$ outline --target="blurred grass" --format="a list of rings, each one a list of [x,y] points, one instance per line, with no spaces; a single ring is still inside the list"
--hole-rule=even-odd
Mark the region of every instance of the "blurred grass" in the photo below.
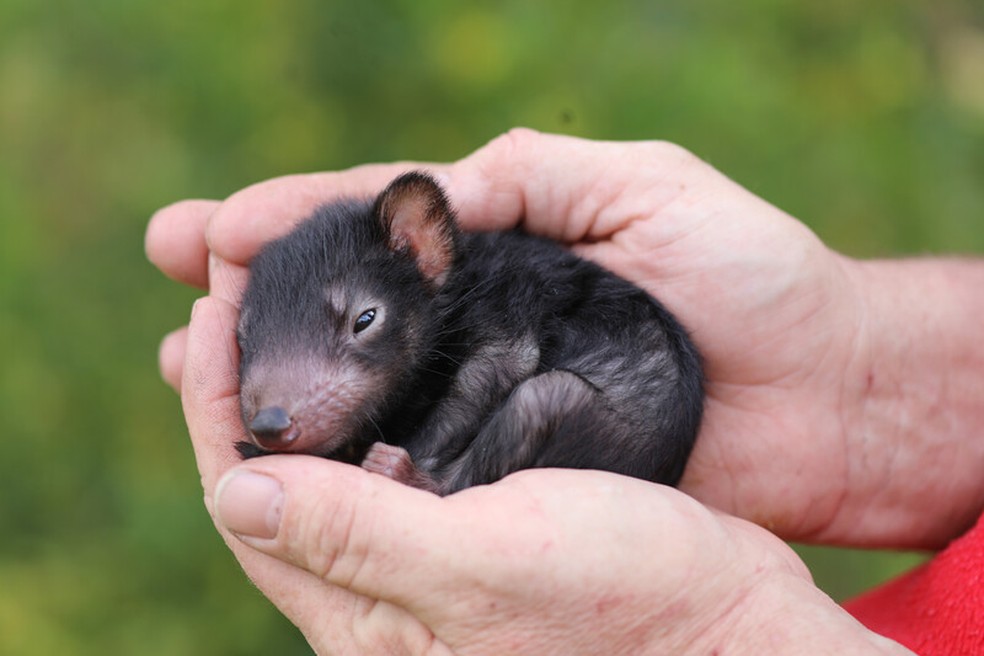
[[[159,380],[154,359],[160,334],[183,322],[195,293],[166,281],[143,260],[141,233],[155,208],[184,197],[220,198],[252,182],[280,174],[405,158],[444,160],[458,157],[514,125],[609,139],[663,138],[681,143],[756,192],[804,220],[832,246],[855,256],[984,251],[984,7],[972,0],[785,3],[771,1],[497,3],[260,1],[5,0],[0,6],[0,410],[6,427],[0,477],[0,654],[215,654],[308,653],[301,638],[248,583],[215,535],[201,506],[200,490],[177,399]],[[840,599],[912,564],[913,557],[803,549],[821,586]]]

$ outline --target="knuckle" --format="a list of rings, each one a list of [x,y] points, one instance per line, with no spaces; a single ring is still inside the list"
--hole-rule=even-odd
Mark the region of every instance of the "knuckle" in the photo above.
[[[654,140],[637,143],[638,147],[644,150],[648,156],[656,160],[672,162],[679,166],[690,167],[702,163],[702,160],[686,148],[673,142],[662,140]]]
[[[483,149],[488,156],[494,161],[507,161],[512,162],[525,160],[526,155],[533,150],[538,142],[542,138],[543,134],[533,129],[522,127],[513,128],[490,141]]]

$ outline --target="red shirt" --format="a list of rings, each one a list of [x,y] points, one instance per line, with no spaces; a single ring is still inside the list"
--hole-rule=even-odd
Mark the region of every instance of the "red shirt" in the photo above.
[[[969,532],[955,540],[926,564],[845,604],[845,608],[870,629],[895,640],[923,656],[945,655],[952,656],[984,654],[984,515]]]

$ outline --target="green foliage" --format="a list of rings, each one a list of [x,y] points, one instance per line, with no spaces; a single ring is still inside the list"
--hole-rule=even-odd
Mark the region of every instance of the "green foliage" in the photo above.
[[[163,3],[146,0],[5,0],[0,6],[0,405],[6,436],[0,473],[0,653],[23,654],[215,654],[308,653],[302,639],[249,585],[208,524],[177,400],[158,379],[154,359],[160,334],[184,321],[193,294],[164,279],[142,258],[142,231],[153,209],[183,197],[222,197],[243,186],[279,174],[344,167],[367,161],[456,158],[513,125],[612,139],[664,138],[683,144],[759,194],[803,219],[835,248],[859,256],[938,252],[984,253],[981,209],[984,205],[984,10],[971,0],[792,3],[746,1],[441,3],[434,0],[367,2],[206,0]],[[912,561],[808,551],[820,583],[837,596],[853,593]]]

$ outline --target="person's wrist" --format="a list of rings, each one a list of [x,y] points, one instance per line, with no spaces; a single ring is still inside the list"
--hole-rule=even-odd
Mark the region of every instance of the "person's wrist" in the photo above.
[[[790,547],[765,530],[738,518],[721,515],[720,520],[731,543],[724,552],[728,554],[728,565],[715,576],[705,571],[696,575],[687,597],[698,613],[682,612],[676,621],[687,628],[673,653],[690,654],[723,653],[758,654],[910,654],[907,650],[895,643],[869,631],[814,584],[806,566]],[[664,641],[654,653],[667,653]]]
[[[725,647],[721,651],[737,654],[783,654],[787,656],[829,654],[841,656],[852,655],[911,655],[910,651],[897,643],[872,632],[862,625],[810,581],[791,573],[777,572],[771,576],[757,579],[757,584],[742,597],[742,603],[734,607],[724,626],[731,622],[730,630],[716,645]]]
[[[984,357],[977,333],[967,322],[981,311],[966,307],[979,292],[960,270],[960,262],[932,259],[885,261],[862,261],[843,258],[843,267],[853,281],[861,307],[854,357],[845,373],[842,413],[849,471],[843,509],[836,521],[848,532],[863,524],[867,526],[863,541],[867,546],[940,547],[958,534],[978,516],[984,503],[984,488],[978,473],[984,461],[984,448],[972,437],[971,428],[984,417],[980,408],[974,416],[974,389],[980,391],[984,382]]]

